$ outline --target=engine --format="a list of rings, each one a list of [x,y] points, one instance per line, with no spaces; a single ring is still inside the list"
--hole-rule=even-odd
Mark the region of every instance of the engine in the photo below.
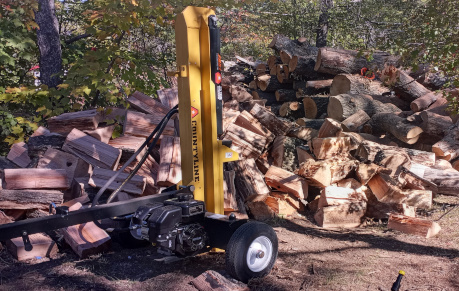
[[[174,252],[181,255],[190,255],[195,253],[206,247],[208,237],[202,223],[205,213],[205,207],[204,202],[191,199],[187,194],[181,197],[168,200],[163,203],[152,203],[139,207],[132,217],[130,227],[132,236],[137,239],[142,240],[147,240],[157,245],[161,251]]]

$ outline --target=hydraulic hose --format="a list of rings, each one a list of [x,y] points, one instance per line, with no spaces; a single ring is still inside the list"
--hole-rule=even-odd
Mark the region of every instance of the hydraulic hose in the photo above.
[[[91,207],[93,207],[97,205],[100,198],[105,191],[108,187],[132,162],[140,153],[144,149],[146,145],[148,145],[153,137],[157,134],[160,129],[161,131],[157,136],[154,142],[149,147],[147,152],[139,163],[134,169],[136,173],[140,167],[145,161],[148,154],[150,154],[151,150],[154,146],[163,130],[164,130],[165,126],[172,116],[178,112],[178,105],[177,105],[167,113],[142,145],[115,174],[111,177],[97,193],[92,202]],[[124,182],[118,188],[115,192],[118,193],[125,184]],[[133,177],[129,174],[128,178],[129,180]]]

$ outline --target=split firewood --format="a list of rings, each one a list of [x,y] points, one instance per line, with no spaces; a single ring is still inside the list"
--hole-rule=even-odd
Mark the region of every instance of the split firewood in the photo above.
[[[377,100],[375,100],[369,95],[345,94],[339,94],[341,95],[331,96],[328,104],[327,111],[328,117],[332,118],[339,121],[342,121],[354,114],[358,111],[361,110],[365,111],[370,117],[377,113],[391,113],[400,112],[401,110],[395,106],[391,104],[385,104]]]
[[[131,107],[143,113],[154,115],[158,115],[164,116],[169,112],[170,108],[166,106],[156,99],[150,97],[136,90],[127,100]]]
[[[269,66],[268,68],[267,64],[258,64],[255,69],[255,74],[258,76],[264,75],[269,73]]]
[[[329,159],[318,161],[311,159],[306,160],[300,167],[298,171],[298,175],[305,178],[310,185],[320,187],[325,187],[330,185],[343,179],[351,173],[357,167],[357,163],[355,160],[351,160],[346,157],[335,156],[335,157]]]
[[[111,248],[111,239],[109,235],[102,229],[95,225],[93,221],[81,224],[71,226],[61,229],[65,240],[72,249],[81,259],[86,258],[92,255],[98,254],[107,251]],[[76,203],[70,207],[69,210],[72,211],[78,210],[82,208],[81,203]]]
[[[298,162],[301,167],[301,165],[302,163],[308,160],[315,160],[312,154],[307,147],[303,146],[297,146],[296,151],[297,149]]]
[[[237,125],[233,123],[234,124],[229,125],[226,131],[222,137],[222,139],[231,140],[232,142],[231,149],[232,149],[239,153],[240,157],[251,158],[256,158],[261,155],[265,147],[267,142],[266,137],[253,132]]]
[[[73,129],[68,135],[62,148],[65,151],[75,155],[93,166],[108,169],[113,169],[117,168],[121,155],[121,151],[90,136],[77,129]]]
[[[156,184],[160,186],[167,187],[171,186],[177,183],[182,180],[181,165],[180,137],[166,137],[161,140],[160,149],[160,162],[158,170]]]
[[[299,139],[294,138],[285,136],[279,136],[275,138],[270,151],[270,155],[273,159],[272,164],[285,170],[293,172],[293,171],[297,170],[299,166],[297,154],[296,147],[304,144],[304,141]]]
[[[253,115],[248,112],[244,110],[239,114],[236,117],[233,122],[234,124],[253,132],[266,138],[266,145],[270,144],[274,139],[275,138],[274,134],[259,122]]]
[[[378,174],[382,169],[382,167],[378,165],[372,163],[368,164],[360,163],[357,168],[356,173],[356,175],[358,179],[362,185],[367,185],[368,182],[372,179],[374,175]]]
[[[224,171],[223,179],[224,183],[223,182],[224,200],[224,207],[225,211],[238,211],[238,206],[236,197],[235,178],[235,171],[231,170],[232,171]]]
[[[0,209],[15,209],[20,210],[35,209],[39,209],[48,210],[50,203],[54,203],[59,206],[63,200],[63,194],[61,191],[53,190],[0,190]]]
[[[239,102],[244,102],[249,101],[253,99],[253,97],[247,90],[242,87],[233,85],[231,85],[229,89],[229,91],[231,94],[233,100],[237,100]]]
[[[394,90],[396,94],[406,101],[411,102],[427,94],[432,92],[426,88],[408,75],[406,72],[399,70],[399,77],[394,85]]]
[[[47,121],[48,127],[50,131],[66,135],[71,132],[75,128],[81,130],[92,130],[96,129],[100,121],[101,117],[99,112],[95,109],[91,110],[77,112],[65,113],[55,117],[49,118]]]
[[[263,221],[268,220],[273,218],[276,214],[265,202],[267,195],[262,197],[265,199],[261,201],[249,201],[245,203],[245,204],[249,210],[251,215],[255,220],[259,221]]]
[[[276,75],[262,75],[264,76],[259,76],[256,81],[257,85],[261,90],[261,91],[270,92],[274,92],[279,89],[290,89],[293,87],[293,83],[280,83],[278,80]]]
[[[45,135],[30,137],[27,143],[29,157],[33,160],[37,160],[45,153],[48,148],[61,149],[67,137],[61,135],[55,134],[57,135]]]
[[[427,238],[430,238],[438,234],[441,229],[440,225],[438,223],[424,219],[395,214],[391,214],[389,218],[388,224],[388,228],[400,231],[406,233],[415,235]]]
[[[31,136],[32,137],[44,135],[49,135],[51,132],[46,128],[42,126],[39,126],[34,132]]]
[[[120,163],[125,163],[142,145],[146,140],[144,137],[126,136],[121,136],[114,139],[111,139],[108,144],[113,147],[118,149],[121,150],[122,154],[120,159]],[[138,155],[136,159],[140,160],[142,156],[143,156],[147,148],[143,148],[145,149]]]
[[[318,131],[312,128],[304,127],[305,126],[300,126],[298,127],[293,127],[287,132],[286,136],[293,137],[304,140],[305,141],[309,141],[318,136]]]
[[[250,112],[256,119],[276,136],[285,134],[289,129],[291,127],[288,123],[281,120],[276,117],[273,113],[269,112],[266,108],[256,104],[250,111]]]
[[[295,121],[298,125],[299,125],[303,127],[310,128],[318,131],[321,127],[325,121],[325,119],[312,119],[304,118],[300,118]]]
[[[276,75],[277,79],[281,84],[288,83],[293,83],[293,80],[289,79],[289,70],[288,65],[281,64],[277,64],[279,65],[276,65]],[[282,59],[282,54],[281,57]]]
[[[273,104],[278,104],[277,100],[276,99],[275,92],[266,92],[259,90],[253,90],[251,93],[252,95],[255,100],[266,100],[265,106],[270,106]]]
[[[31,162],[31,159],[29,158],[28,151],[28,147],[26,143],[24,142],[14,143],[10,150],[7,156],[7,159],[11,161],[17,165],[22,168],[26,168]]]
[[[267,63],[268,67],[270,70],[273,66],[274,68],[276,64],[280,64],[282,62],[279,56],[273,55],[272,55],[268,58]]]
[[[351,150],[358,149],[358,148],[362,143],[366,141],[370,141],[376,143],[389,146],[398,146],[397,144],[390,139],[386,137],[382,138],[369,134],[365,133],[345,132],[341,132],[338,137],[349,137],[351,140]]]
[[[432,191],[433,195],[436,195],[438,192],[438,188],[436,184],[418,176],[405,168],[403,168],[401,173],[398,178],[399,182],[402,184],[404,189],[423,190],[428,190]]]
[[[455,159],[457,160],[452,161],[452,163],[451,163],[453,168],[458,171],[459,171],[459,159]]]
[[[273,164],[272,159],[268,159],[268,153],[270,152],[266,152],[257,158],[256,163],[257,167],[262,174],[264,175],[272,165]]]
[[[444,159],[448,161],[452,160],[459,157],[459,131],[457,127],[449,132],[443,139],[436,143],[432,146],[432,150],[438,158]]]
[[[305,113],[305,117],[311,119],[319,118],[323,115],[327,113],[327,110],[329,101],[329,97],[327,96],[309,96],[311,97],[307,97],[303,98],[303,101]]]
[[[275,214],[282,217],[286,217],[291,216],[297,213],[297,209],[295,208],[285,200],[280,198],[277,196],[268,196],[264,202],[265,204],[273,210]]]
[[[330,118],[326,118],[323,124],[319,130],[317,138],[336,137],[338,137],[341,132],[342,132],[342,128],[341,123],[338,122]]]
[[[240,110],[243,110],[250,111],[255,105],[256,104],[260,106],[265,107],[265,105],[267,101],[263,99],[259,100],[252,100],[244,102],[239,103],[240,105]]]
[[[108,144],[110,139],[111,139],[113,132],[115,128],[115,124],[103,127],[100,127],[94,130],[86,130],[83,132],[91,136],[104,143]]]
[[[13,218],[7,215],[2,211],[0,209],[0,225],[9,223],[13,222]]]
[[[128,110],[126,114],[126,119],[123,131],[125,135],[129,135],[143,137],[148,137],[165,115],[157,114],[154,115],[150,114],[146,114],[139,112]],[[174,136],[175,134],[174,124],[173,121],[169,120],[162,134],[165,135]]]
[[[108,180],[114,176],[116,172],[110,170],[99,168],[95,168],[88,183],[91,186],[97,188],[101,188],[105,185]],[[124,192],[136,195],[142,195],[145,188],[145,184],[146,182],[144,178],[138,175],[134,175],[129,182],[125,184],[125,185],[122,189]],[[120,173],[116,179],[109,185],[107,189],[112,190],[116,190],[121,184],[128,176],[128,173]]]
[[[237,193],[238,197],[241,197],[243,201],[248,197],[254,194],[261,195],[268,194],[270,191],[268,187],[265,182],[263,174],[258,169],[254,159],[246,159],[233,162],[227,163],[229,170],[234,170],[236,174],[235,183]]]
[[[73,180],[75,171],[78,166],[79,158],[71,154],[65,152],[50,148],[45,152],[44,156],[40,159],[38,163],[37,168],[42,169],[52,169],[56,170],[61,169],[65,170],[70,186],[71,181]]]
[[[101,116],[101,120],[100,123],[105,123],[110,124],[117,123],[121,125],[123,125],[125,121],[126,112],[126,108],[122,107],[105,107],[105,110],[104,110],[100,112]]]
[[[223,111],[222,121],[223,125],[223,131],[225,132],[227,129],[229,125],[233,124],[236,119],[241,113],[239,110],[228,109]]]
[[[159,185],[156,183],[159,170],[159,165],[152,156],[148,156],[144,163],[139,169],[137,175],[141,176],[145,179],[146,183],[145,188],[143,192],[142,196],[156,194],[160,192]],[[124,170],[128,173],[132,172],[137,163],[133,163]]]
[[[371,80],[359,74],[339,74],[334,77],[333,82],[330,89],[330,95],[333,96],[341,94],[371,94],[380,95],[390,92],[388,88],[382,85],[381,81]]]
[[[239,102],[236,100],[231,100],[229,101],[224,103],[223,107],[223,111],[233,110],[238,111],[239,109]]]
[[[416,211],[415,207],[409,206],[403,203],[387,203],[381,202],[370,192],[372,191],[368,191],[364,193],[366,193],[368,200],[366,213],[365,215],[372,218],[377,219],[387,219],[393,213],[400,214],[412,217],[416,217]]]
[[[291,211],[293,213],[291,214],[301,211],[301,212],[305,210],[305,206],[307,205],[307,201],[303,199],[300,199],[296,197],[292,194],[279,192],[274,192],[273,190],[268,197],[274,197],[286,203],[279,203],[277,204],[281,207],[278,209],[285,209],[287,213],[287,211]],[[289,206],[285,205],[288,204]]]
[[[355,113],[347,118],[341,123],[343,130],[349,132],[353,132],[358,131],[358,129],[371,119],[365,111],[361,110],[360,110]]]
[[[329,206],[346,204],[363,201],[366,201],[367,199],[364,193],[359,189],[355,189],[342,187],[332,186],[326,186],[321,192],[319,203],[318,207],[320,208]]]
[[[336,227],[352,228],[360,226],[366,211],[367,203],[362,201],[358,201],[360,202],[355,202],[346,204],[336,205],[324,207],[319,209],[314,216],[315,220],[320,227],[327,228],[338,228]]]
[[[455,195],[459,195],[459,171],[453,170],[441,170],[435,169],[419,164],[413,164],[410,169],[410,171],[419,177],[426,180],[431,182],[437,185],[438,193],[443,194]]]
[[[349,152],[351,145],[350,138],[346,137],[330,137],[328,138],[314,138],[312,141],[312,147],[315,157],[320,160],[326,159]]]
[[[254,80],[249,83],[248,88],[252,90],[257,90],[258,88],[255,80]],[[252,93],[253,98],[257,98],[253,95]],[[268,72],[269,74],[269,71]]]
[[[365,54],[361,54],[357,51],[348,50],[324,47],[319,49],[315,66],[315,70],[322,73],[326,73],[335,75],[343,73],[352,74],[356,74],[361,73],[362,67],[377,73],[378,70],[383,70],[385,65],[388,64],[398,66],[400,62],[400,57],[391,55],[389,53],[378,51],[371,53],[372,59],[370,62]]]
[[[270,186],[280,191],[291,194],[298,198],[303,199],[307,198],[308,194],[308,185],[305,179],[290,172],[275,166],[271,166],[268,171],[265,175],[265,180],[268,186]]]
[[[171,108],[175,107],[178,103],[178,88],[164,88],[166,89],[157,90],[157,94],[159,99],[162,104],[169,108]]]
[[[25,246],[24,241],[22,237],[14,238],[6,241],[6,247],[13,257],[19,261],[24,261],[32,259],[37,259],[45,257],[53,258],[57,255],[58,249],[56,243],[47,235],[43,233],[38,233],[29,235],[29,242],[33,248],[30,250]]]
[[[2,185],[3,189],[13,190],[16,189],[61,189],[63,190],[69,188],[70,184],[67,178],[66,170],[62,169],[52,170],[54,169],[5,169],[3,175],[4,184]]]
[[[296,102],[286,102],[281,106],[279,110],[279,114],[280,116],[294,121],[295,120],[304,117],[304,108],[303,103],[298,102],[294,101]]]

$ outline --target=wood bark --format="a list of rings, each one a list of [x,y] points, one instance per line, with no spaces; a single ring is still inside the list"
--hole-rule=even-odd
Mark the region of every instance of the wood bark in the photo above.
[[[54,88],[62,82],[60,77],[62,69],[62,53],[59,32],[59,23],[55,13],[55,4],[54,0],[38,0],[38,6],[39,10],[35,12],[35,21],[40,28],[36,30],[37,34],[37,43],[40,53],[39,63],[40,69],[40,82],[46,85],[50,88]]]
[[[101,118],[100,114],[97,110],[93,109],[94,110],[81,111],[77,112],[65,113],[55,117],[47,119],[49,131],[61,134],[66,135],[71,132],[75,128],[82,130],[94,130],[97,128]]]
[[[397,214],[391,214],[389,218],[388,224],[388,228],[400,231],[406,233],[415,235],[427,238],[430,238],[438,234],[441,229],[440,225],[437,223],[426,219],[418,218],[411,217]]]
[[[251,114],[247,111],[243,110],[234,120],[234,124],[253,132],[266,138],[266,145],[270,144],[274,139],[275,137],[273,133],[264,126]]]
[[[75,155],[93,166],[108,169],[116,169],[118,165],[121,155],[121,151],[90,136],[77,129],[73,129],[68,135],[62,148],[65,151]]]
[[[352,74],[359,74],[364,67],[375,72],[383,69],[385,64],[393,64],[397,66],[400,62],[400,58],[381,51],[372,52],[372,61],[368,61],[367,54],[360,55],[358,51],[347,50],[324,47],[319,49],[315,66],[315,70],[322,73],[326,73],[335,75],[343,73]]]
[[[259,89],[265,92],[274,92],[279,89],[289,89],[293,87],[293,83],[280,83],[278,80],[276,75],[265,75],[261,76],[258,76],[256,82]]]
[[[163,115],[163,116],[167,114],[171,108],[163,104],[158,100],[153,98],[138,91],[135,91],[127,100],[131,107],[143,113],[155,115],[158,114]]]
[[[330,97],[328,105],[327,110],[328,117],[335,119],[335,120],[342,121],[347,118],[354,114],[359,110],[363,110],[371,117],[377,113],[391,113],[400,112],[401,110],[395,106],[391,104],[383,104],[382,102],[375,100],[369,95],[343,94]]]
[[[231,149],[232,149],[239,153],[240,157],[249,158],[256,158],[261,155],[265,147],[267,142],[266,137],[255,133],[239,126],[233,123],[234,124],[229,125],[226,131],[222,137],[224,139],[232,141]]]
[[[224,171],[224,181],[223,185],[224,197],[224,206],[226,212],[226,210],[233,211],[238,211],[238,207],[236,195],[235,181],[235,172],[236,171],[233,170],[229,171]]]
[[[376,80],[370,80],[364,77],[359,74],[339,74],[333,78],[333,82],[330,88],[330,95],[333,96],[341,94],[370,94],[381,95],[390,92],[388,88],[383,86],[382,83]]]
[[[371,119],[365,111],[361,110],[360,110],[355,113],[344,120],[341,124],[344,131],[349,132],[353,132],[358,131],[358,129]]]
[[[295,121],[298,125],[299,125],[303,127],[310,128],[318,131],[321,127],[325,121],[325,119],[312,119],[304,118],[300,118]]]
[[[304,117],[304,107],[303,103],[301,103],[294,101],[296,102],[286,102],[280,107],[279,111],[279,115],[290,120],[295,121],[296,119]]]
[[[280,102],[284,102],[297,101],[296,93],[294,90],[286,89],[280,89],[275,91],[275,96],[277,101]]]
[[[440,93],[435,92],[431,92],[427,94],[422,96],[411,102],[410,107],[412,111],[417,112],[427,109],[431,105],[440,98],[444,96]]]
[[[270,191],[264,180],[263,175],[258,169],[254,159],[247,159],[228,163],[230,170],[234,170],[236,174],[235,183],[238,198],[242,199],[244,201],[250,196],[255,194],[258,195],[267,195]]]
[[[48,210],[51,202],[55,203],[56,205],[60,205],[63,200],[63,194],[61,191],[53,190],[4,190],[0,190],[0,209],[20,209],[24,210],[31,209],[39,209]]]
[[[427,94],[431,93],[431,91],[427,89],[422,85],[409,76],[406,72],[399,70],[399,77],[394,85],[394,90],[396,94],[406,101],[411,102]]]
[[[321,96],[309,96],[311,97],[307,97],[303,98],[304,109],[305,113],[305,117],[310,119],[321,118],[322,116],[323,115],[327,113],[328,104],[329,102],[329,97],[327,96],[319,97]]]
[[[392,113],[377,113],[372,116],[370,124],[371,124],[373,129],[376,128],[385,132],[389,132],[398,139],[406,143],[411,144],[416,143],[412,140],[419,136],[423,132],[422,128],[411,124],[404,119]]]
[[[316,47],[326,47],[327,45],[328,26],[329,24],[329,10],[334,7],[333,6],[333,0],[321,0],[320,5],[321,14],[319,16],[318,24],[318,28],[316,34]]]
[[[3,188],[11,190],[16,189],[65,189],[69,188],[70,184],[67,178],[67,174],[65,170],[61,169],[56,170],[48,169],[4,169],[4,183]]]
[[[420,115],[423,121],[422,125],[422,129],[427,133],[433,135],[440,136],[442,137],[449,134],[450,130],[449,128],[453,126],[452,118],[448,116],[444,116],[427,111],[423,111]]]

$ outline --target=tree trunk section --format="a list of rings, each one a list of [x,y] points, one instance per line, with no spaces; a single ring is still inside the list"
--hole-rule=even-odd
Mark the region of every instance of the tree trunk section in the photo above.
[[[406,101],[411,102],[427,94],[431,93],[431,91],[427,89],[422,85],[409,76],[406,72],[399,70],[399,77],[394,85],[394,90],[396,94]]]
[[[373,128],[377,128],[385,132],[389,132],[393,135],[398,139],[406,143],[410,144],[414,143],[414,138],[418,137],[423,131],[421,127],[416,126],[406,121],[406,119],[399,117],[392,113],[378,113],[373,115],[371,119],[371,124]]]
[[[310,96],[312,97],[307,97],[303,98],[304,109],[305,113],[305,117],[310,119],[321,118],[322,116],[323,115],[327,113],[327,110],[329,102],[329,97],[318,97]]]
[[[358,129],[371,119],[365,111],[361,110],[360,110],[355,113],[347,118],[341,123],[342,125],[343,130],[347,132],[353,132],[358,131]]]
[[[370,80],[364,77],[359,74],[338,74],[333,80],[330,90],[330,95],[333,96],[341,94],[370,94],[381,95],[390,92],[388,88],[383,86],[382,83],[376,80]]]

